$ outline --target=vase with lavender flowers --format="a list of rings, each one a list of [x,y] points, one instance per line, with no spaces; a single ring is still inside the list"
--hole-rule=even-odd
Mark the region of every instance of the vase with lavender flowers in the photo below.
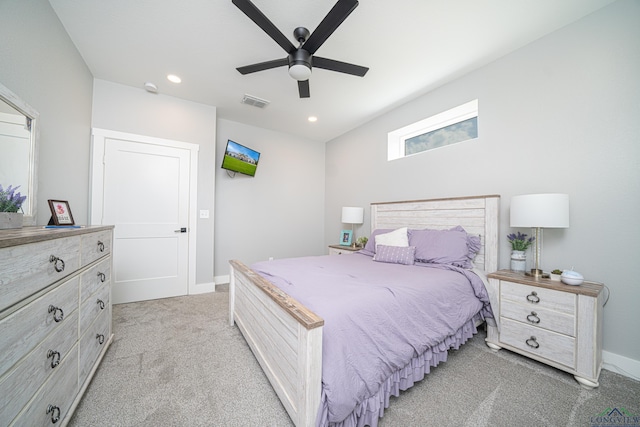
[[[23,212],[17,212],[21,209],[22,205],[26,199],[26,196],[22,196],[20,192],[17,192],[19,186],[13,188],[10,184],[5,190],[0,184],[0,229],[13,229],[22,228],[23,224]]]
[[[516,233],[512,233],[507,236],[512,248],[510,270],[518,272],[524,272],[526,269],[526,251],[531,245],[535,239],[534,237],[528,237],[527,234],[518,232]]]

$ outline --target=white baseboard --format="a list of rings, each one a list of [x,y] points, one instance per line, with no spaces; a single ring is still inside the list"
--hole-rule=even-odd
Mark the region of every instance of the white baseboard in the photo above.
[[[205,293],[214,292],[215,290],[215,283],[211,282],[209,283],[202,283],[196,284],[190,287],[189,291],[189,295],[201,294]]]
[[[637,380],[640,380],[640,361],[616,354],[605,351],[603,351],[603,368],[620,374],[627,377]]]
[[[230,281],[230,275],[226,275],[222,276],[215,276],[214,279],[215,285],[217,285],[228,284]]]

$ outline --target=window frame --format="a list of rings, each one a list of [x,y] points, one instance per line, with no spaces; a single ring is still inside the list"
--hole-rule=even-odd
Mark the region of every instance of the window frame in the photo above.
[[[424,134],[450,126],[478,116],[478,98],[458,106],[437,114],[388,133],[388,161],[399,159],[419,154],[430,151],[430,149],[407,155],[405,154],[406,140]],[[470,140],[469,139],[445,145],[444,147]]]

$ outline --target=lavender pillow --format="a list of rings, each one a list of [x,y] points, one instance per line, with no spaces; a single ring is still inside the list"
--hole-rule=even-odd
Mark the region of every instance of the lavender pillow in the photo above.
[[[403,247],[399,246],[395,246],[377,245],[377,250],[373,258],[374,261],[407,265],[413,265],[415,261],[415,255],[416,247],[412,246],[407,246]]]
[[[480,248],[480,239],[476,236],[469,236],[463,228],[459,226],[448,230],[433,230],[429,229],[421,230],[410,230],[409,235],[409,244],[416,247],[415,257],[417,261],[429,263],[448,264],[464,268],[473,268],[472,260],[477,252]]]

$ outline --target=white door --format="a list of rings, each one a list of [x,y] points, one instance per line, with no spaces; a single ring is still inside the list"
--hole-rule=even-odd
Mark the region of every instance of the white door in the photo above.
[[[115,304],[189,294],[189,233],[195,230],[190,225],[190,185],[192,161],[192,152],[187,148],[162,144],[155,144],[156,139],[141,141],[141,137],[117,138],[106,136],[103,140],[101,224],[115,224],[114,239],[112,302]]]

